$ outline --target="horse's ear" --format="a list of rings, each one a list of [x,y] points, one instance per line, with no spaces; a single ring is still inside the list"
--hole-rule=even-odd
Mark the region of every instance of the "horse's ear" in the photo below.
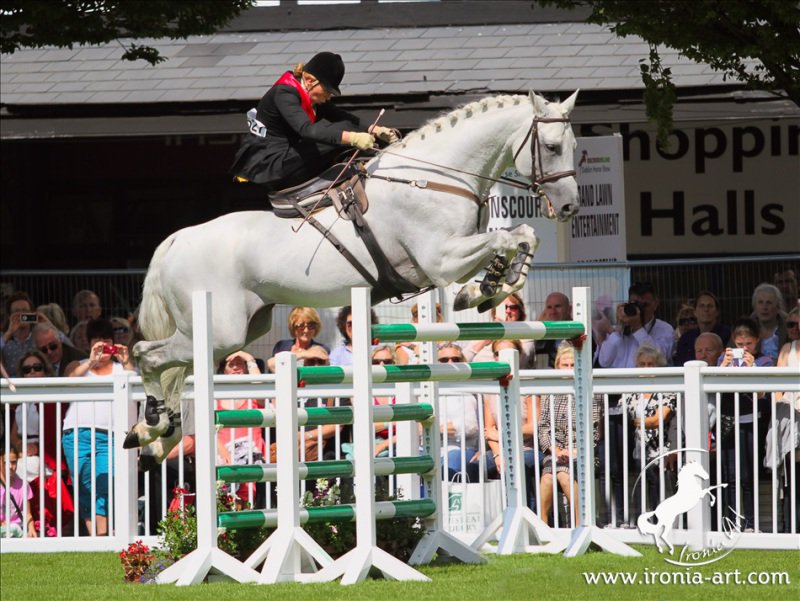
[[[565,115],[568,115],[574,108],[578,93],[579,93],[580,89],[578,89],[567,99],[564,102],[560,103]]]
[[[544,113],[546,109],[547,102],[545,98],[537,94],[533,90],[529,90],[529,95],[534,109],[534,113],[540,115]]]

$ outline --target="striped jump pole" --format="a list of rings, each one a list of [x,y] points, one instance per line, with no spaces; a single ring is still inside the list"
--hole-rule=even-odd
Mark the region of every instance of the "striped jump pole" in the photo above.
[[[276,423],[276,412],[271,408],[263,409],[217,410],[215,416],[215,424],[222,427],[253,427],[260,428],[274,427]],[[315,426],[334,424],[348,425],[353,423],[353,407],[313,407],[297,409],[297,418],[298,426]],[[412,406],[394,405],[374,406],[373,417],[376,422],[397,421],[425,421],[433,416],[433,408],[428,404],[416,404]]]
[[[234,528],[256,528],[265,527],[272,528],[280,525],[280,509],[266,509],[264,510],[250,510],[220,513],[218,517],[219,527]],[[378,502],[374,503],[376,519],[381,520],[409,517],[425,517],[434,513],[436,508],[432,500],[428,499]],[[332,506],[316,507],[307,507],[299,509],[299,520],[301,525],[330,522],[336,523],[357,521],[357,506],[352,503]]]
[[[469,363],[394,365],[371,366],[372,383],[426,382],[431,381],[454,381],[499,379],[507,376],[510,372],[508,365],[498,362]],[[299,386],[326,384],[348,384],[354,381],[354,368],[350,366],[320,366],[316,367],[301,367],[298,371]]]
[[[277,464],[257,464],[253,465],[232,465],[216,466],[217,479],[229,483],[266,482],[277,482],[278,476],[278,469]],[[374,471],[376,476],[386,476],[404,474],[424,474],[433,471],[436,465],[432,457],[425,455],[414,457],[397,457],[393,458],[381,457],[374,459]],[[348,478],[353,476],[355,472],[355,462],[350,460],[331,460],[327,461],[303,462],[298,463],[299,480],[311,480],[323,478]]]
[[[585,325],[577,321],[554,322],[546,321],[531,321],[527,322],[436,323],[428,324],[377,324],[372,326],[372,336],[375,343],[410,341],[430,341],[434,342],[480,340],[517,339],[521,340],[530,339],[538,340],[567,339],[575,338],[585,333]]]

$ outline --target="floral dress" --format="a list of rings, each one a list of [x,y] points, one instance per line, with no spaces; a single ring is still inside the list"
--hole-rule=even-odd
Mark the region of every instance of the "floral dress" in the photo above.
[[[676,412],[677,393],[653,393],[649,399],[642,393],[631,393],[622,395],[621,404],[626,407],[631,419],[642,419],[656,415],[662,407],[669,407],[671,411],[669,416],[663,420],[663,446],[659,444],[659,427],[651,429],[646,428],[642,429],[641,425],[635,428],[635,443],[633,453],[634,459],[641,459],[642,441],[644,435],[645,460],[649,462],[671,448],[668,436],[668,424]]]

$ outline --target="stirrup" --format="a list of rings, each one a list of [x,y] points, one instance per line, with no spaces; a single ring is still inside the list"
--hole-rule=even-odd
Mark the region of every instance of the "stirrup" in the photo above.
[[[508,268],[509,264],[505,256],[499,254],[494,257],[489,265],[485,269],[486,273],[479,286],[481,294],[487,297],[491,297],[495,295],[500,281]]]
[[[526,242],[519,243],[517,252],[508,270],[506,278],[506,284],[513,285],[523,276],[523,270],[527,270],[530,267],[534,254],[530,252],[530,244]]]

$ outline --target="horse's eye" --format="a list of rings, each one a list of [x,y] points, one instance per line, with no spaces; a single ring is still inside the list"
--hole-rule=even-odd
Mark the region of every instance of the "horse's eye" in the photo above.
[[[551,144],[546,144],[545,147],[548,151],[552,152],[556,152],[558,147],[557,145]]]

